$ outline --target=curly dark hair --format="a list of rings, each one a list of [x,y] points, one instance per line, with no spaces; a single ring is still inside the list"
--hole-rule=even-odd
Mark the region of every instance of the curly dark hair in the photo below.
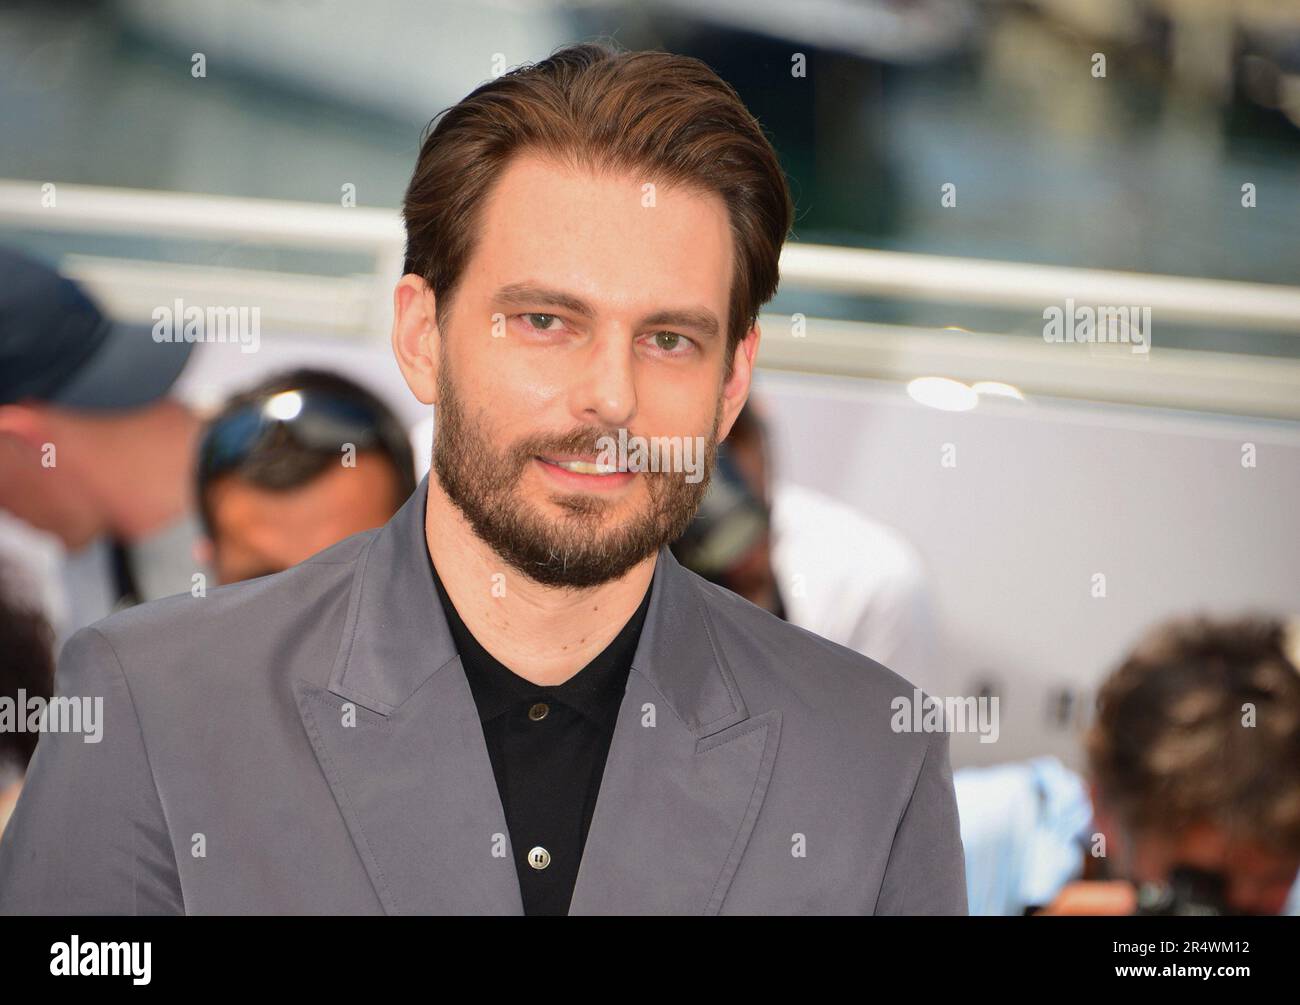
[[[1285,853],[1300,852],[1300,673],[1288,655],[1285,624],[1263,616],[1221,620],[1198,616],[1166,623],[1147,635],[1103,685],[1097,697],[1097,714],[1086,741],[1090,773],[1102,800],[1128,827],[1140,832],[1177,830],[1198,823],[1212,823],[1239,837]]]

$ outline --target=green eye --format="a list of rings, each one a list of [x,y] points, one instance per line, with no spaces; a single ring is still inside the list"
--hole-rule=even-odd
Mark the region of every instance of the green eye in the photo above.
[[[671,332],[659,332],[654,336],[657,347],[665,351],[671,351],[676,349],[682,338],[679,334]]]
[[[537,313],[524,314],[525,318],[529,320],[532,325],[539,330],[544,330],[549,328],[550,322],[556,318],[556,316],[547,314]],[[534,319],[546,319],[543,324],[539,325],[535,324]]]

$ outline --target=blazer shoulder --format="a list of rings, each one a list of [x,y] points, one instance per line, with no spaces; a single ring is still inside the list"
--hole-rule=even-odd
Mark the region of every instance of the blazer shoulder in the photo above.
[[[341,630],[358,563],[375,530],[353,536],[284,571],[259,578],[146,602],[113,614],[88,626],[108,644],[127,676],[155,672],[174,678],[190,672],[221,673],[223,666],[267,664],[271,654]]]
[[[783,619],[728,590],[691,573],[695,588],[704,602],[711,626],[728,650],[740,647],[759,647],[768,658],[757,661],[788,673],[804,672],[811,666],[836,676],[847,676],[856,681],[865,681],[886,691],[911,694],[914,687],[906,678],[867,656]]]

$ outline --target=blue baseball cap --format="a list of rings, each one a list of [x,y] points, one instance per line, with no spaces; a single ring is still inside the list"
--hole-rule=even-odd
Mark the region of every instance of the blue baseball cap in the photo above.
[[[157,343],[148,324],[120,324],[106,317],[80,286],[43,262],[6,248],[0,248],[0,404],[39,400],[74,409],[101,410],[130,410],[164,397],[182,371],[194,344],[180,340]]]

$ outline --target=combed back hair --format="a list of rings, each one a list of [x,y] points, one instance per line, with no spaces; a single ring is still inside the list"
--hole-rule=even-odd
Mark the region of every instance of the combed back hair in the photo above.
[[[730,85],[697,59],[655,51],[625,52],[606,42],[568,46],[540,62],[519,67],[481,86],[430,122],[403,205],[407,236],[404,272],[420,275],[435,293],[437,322],[443,327],[460,278],[474,250],[479,217],[491,189],[511,159],[528,150],[572,168],[634,175],[660,186],[674,184],[720,196],[729,214],[735,254],[727,327],[728,373],[735,348],[778,288],[780,249],[793,223],[793,206],[787,181],[772,145]]]
[[[1254,616],[1226,621],[1195,617],[1167,623],[1148,635],[1105,682],[1098,694],[1097,714],[1086,741],[1089,769],[1103,802],[1133,831],[1174,831],[1198,823],[1213,823],[1236,837],[1288,853],[1300,852],[1300,674],[1288,656],[1284,623]]]

